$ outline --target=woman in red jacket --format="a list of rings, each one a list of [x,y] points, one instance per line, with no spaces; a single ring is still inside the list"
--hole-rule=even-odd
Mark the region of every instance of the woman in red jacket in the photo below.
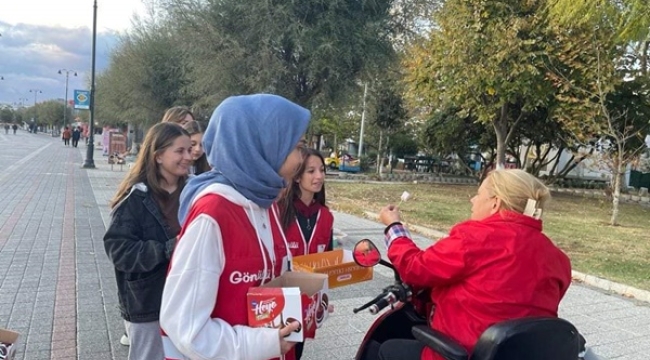
[[[385,238],[389,258],[405,282],[414,286],[431,288],[431,298],[436,308],[430,319],[430,327],[450,336],[471,352],[480,335],[491,325],[505,320],[535,316],[557,317],[558,305],[571,283],[571,266],[568,257],[542,233],[541,214],[550,196],[548,188],[539,180],[522,170],[509,169],[491,171],[472,200],[471,220],[457,224],[451,229],[450,234],[425,250],[421,250],[414,244],[408,231],[400,222],[398,208],[390,205],[382,209],[380,216],[382,222],[387,225]],[[415,340],[391,340],[381,344],[379,359],[412,359],[437,360],[442,358]]]

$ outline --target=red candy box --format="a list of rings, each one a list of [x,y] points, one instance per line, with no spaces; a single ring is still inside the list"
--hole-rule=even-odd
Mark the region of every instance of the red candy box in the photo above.
[[[285,340],[293,342],[301,342],[308,338],[314,338],[316,330],[324,322],[327,317],[329,301],[327,292],[328,288],[328,275],[293,272],[288,272],[259,287],[253,287],[249,289],[247,294],[248,322],[250,327],[266,327],[280,329],[292,322],[299,322],[300,326],[298,330],[288,336]]]

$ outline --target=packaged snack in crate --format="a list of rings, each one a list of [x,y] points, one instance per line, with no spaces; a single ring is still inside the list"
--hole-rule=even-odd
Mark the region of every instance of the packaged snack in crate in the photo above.
[[[296,271],[302,272],[324,274],[328,275],[328,288],[334,288],[345,286],[366,281],[372,280],[373,276],[373,267],[361,267],[355,263],[351,251],[340,249],[336,250],[294,257],[292,261],[292,268]]]
[[[300,323],[299,328],[287,337],[286,341],[301,342],[308,338],[314,338],[316,330],[326,319],[329,302],[327,292],[327,275],[292,272],[287,272],[281,276],[259,287],[253,287],[249,289],[247,294],[248,316],[248,322],[250,327],[266,327],[280,329],[295,321]]]

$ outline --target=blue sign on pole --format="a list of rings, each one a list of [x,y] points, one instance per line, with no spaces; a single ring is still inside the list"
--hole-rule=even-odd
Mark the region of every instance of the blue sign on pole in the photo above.
[[[82,109],[89,110],[90,108],[90,91],[86,90],[74,90],[74,108],[77,109]]]

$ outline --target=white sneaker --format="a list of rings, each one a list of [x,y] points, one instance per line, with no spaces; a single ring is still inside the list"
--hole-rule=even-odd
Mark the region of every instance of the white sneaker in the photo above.
[[[130,346],[130,340],[125,332],[120,339],[120,344],[124,346]]]

